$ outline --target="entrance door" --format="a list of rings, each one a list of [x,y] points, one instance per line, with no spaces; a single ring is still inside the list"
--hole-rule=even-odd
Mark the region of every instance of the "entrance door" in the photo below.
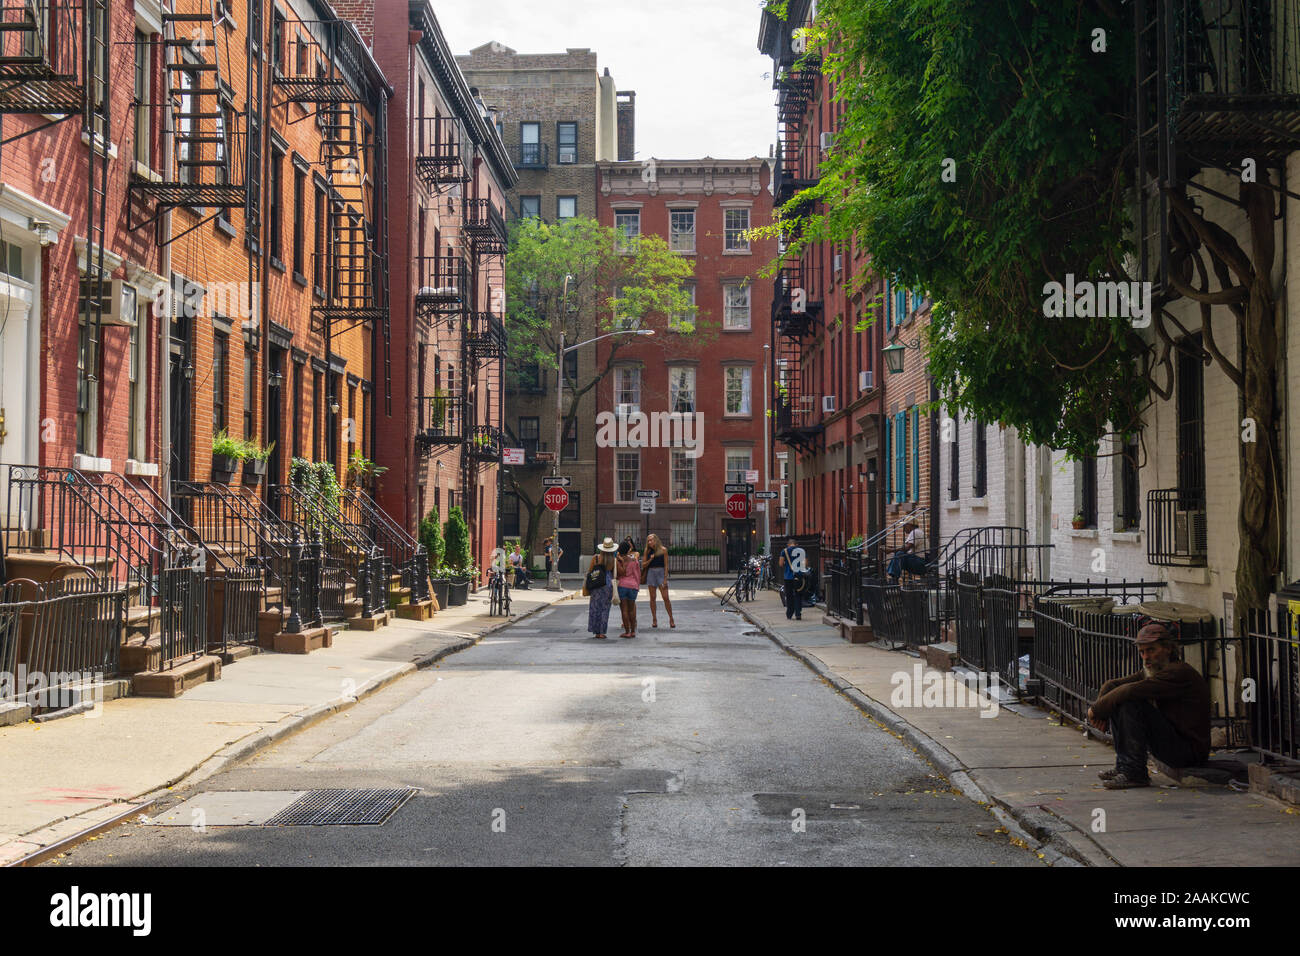
[[[750,557],[752,548],[752,535],[753,519],[743,520],[725,520],[726,538],[726,566],[724,570],[728,572],[733,572],[739,569]]]
[[[283,438],[282,415],[282,384],[285,366],[285,350],[272,347],[269,352],[268,395],[265,442],[271,449],[264,486],[277,485],[282,482],[282,454]]]
[[[187,364],[184,345],[172,340],[169,372],[170,376],[170,406],[171,478],[172,482],[192,480],[191,430],[191,420],[190,416],[192,404],[190,393],[191,378],[186,374]]]

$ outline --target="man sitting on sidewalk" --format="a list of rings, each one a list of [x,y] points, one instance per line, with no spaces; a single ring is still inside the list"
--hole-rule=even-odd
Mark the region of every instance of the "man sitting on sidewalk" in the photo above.
[[[1173,658],[1178,647],[1164,624],[1153,622],[1141,627],[1135,640],[1144,668],[1131,675],[1106,682],[1087,714],[1088,721],[1105,733],[1110,727],[1116,751],[1116,768],[1099,773],[1107,789],[1124,789],[1150,786],[1147,765],[1148,753],[1175,769],[1206,764],[1210,748],[1210,693],[1208,684],[1190,664]]]

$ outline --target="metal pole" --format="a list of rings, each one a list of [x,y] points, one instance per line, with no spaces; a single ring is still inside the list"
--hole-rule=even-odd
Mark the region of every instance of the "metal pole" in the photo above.
[[[771,424],[770,414],[769,371],[769,362],[765,360],[763,373],[764,377],[763,388],[764,401],[763,430],[763,479],[762,486],[764,491],[770,490],[770,482],[769,435]],[[767,550],[771,546],[770,525],[771,500],[764,500],[764,552],[770,561],[771,555]],[[771,353],[771,344],[764,344],[763,349]]]
[[[554,454],[552,474],[558,477],[561,450],[562,432],[562,406],[563,368],[565,351],[564,316],[560,320],[559,347],[557,355],[556,417]],[[560,511],[553,511],[552,561],[547,584],[547,590],[562,590],[558,566],[559,546],[559,527]],[[568,284],[566,276],[564,297],[565,303],[562,307],[562,313],[567,305],[567,288]]]

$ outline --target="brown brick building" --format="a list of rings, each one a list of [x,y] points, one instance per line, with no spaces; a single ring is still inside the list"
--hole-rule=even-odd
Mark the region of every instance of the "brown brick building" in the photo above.
[[[518,182],[508,195],[512,216],[536,216],[548,221],[573,216],[597,218],[596,162],[619,159],[621,149],[631,158],[634,102],[630,94],[618,92],[608,70],[599,73],[596,54],[586,49],[570,49],[561,54],[522,55],[494,40],[457,59],[468,82],[489,109],[518,173]],[[507,468],[501,525],[506,536],[529,535],[529,502],[540,508],[541,476],[550,472],[554,455],[555,371],[506,365],[506,445],[525,448],[527,465]],[[563,571],[576,571],[581,556],[592,553],[596,538],[596,496],[595,395],[589,392],[580,402],[575,432],[565,437],[560,473],[572,477],[569,506],[561,515],[561,545],[564,549]],[[595,346],[577,351],[577,380],[589,380],[596,363]],[[535,552],[553,527],[551,514],[540,511],[541,525],[534,537]],[[584,337],[596,335],[593,322]]]

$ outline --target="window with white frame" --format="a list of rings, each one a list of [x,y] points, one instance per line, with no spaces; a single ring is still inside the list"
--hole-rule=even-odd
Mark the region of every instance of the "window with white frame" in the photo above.
[[[614,521],[614,535],[616,542],[620,543],[626,538],[631,537],[634,541],[638,541],[642,528],[641,522],[637,521]]]
[[[740,209],[725,209],[724,214],[724,251],[749,251],[750,247],[747,235],[750,227],[750,210],[746,208]]]
[[[640,451],[618,451],[616,455],[616,489],[618,502],[632,502],[636,500],[636,492],[639,488],[640,476]]]
[[[129,331],[128,366],[128,456],[139,461],[145,460],[145,445],[147,348],[149,340],[149,317],[152,311],[151,304],[143,300],[134,287],[124,286],[123,315],[134,313],[136,321]]]
[[[557,199],[557,219],[562,219],[575,218],[577,215],[577,196],[559,196]]]
[[[695,252],[696,248],[695,225],[695,209],[675,209],[670,211],[670,247],[672,251],[681,252]]]
[[[751,469],[752,450],[748,449],[741,450],[733,449],[728,449],[726,453],[726,483],[745,483],[745,473]]]
[[[693,503],[695,499],[695,472],[696,459],[692,458],[687,452],[675,450],[671,452],[671,502],[676,503]]]
[[[640,222],[640,211],[636,209],[626,210],[615,210],[615,228],[620,234],[618,247],[620,252],[632,252],[641,231]]]
[[[670,411],[676,413],[695,413],[695,396],[696,368],[684,366],[671,366],[669,370],[669,383]]]
[[[751,369],[747,366],[729,366],[724,369],[725,415],[751,415]]]
[[[694,521],[670,521],[670,529],[671,547],[681,548],[686,547],[694,547],[696,543],[696,525]]]
[[[615,368],[614,395],[616,408],[634,412],[639,411],[641,392],[641,368],[634,366],[620,366]]]
[[[751,325],[750,298],[750,287],[744,283],[726,283],[724,287],[724,319],[723,328],[728,329],[749,329]]]
[[[694,281],[685,281],[682,286],[683,291],[687,293],[690,304],[688,308],[674,314],[671,327],[680,331],[693,331],[696,317],[695,305],[696,299],[696,285]]]

